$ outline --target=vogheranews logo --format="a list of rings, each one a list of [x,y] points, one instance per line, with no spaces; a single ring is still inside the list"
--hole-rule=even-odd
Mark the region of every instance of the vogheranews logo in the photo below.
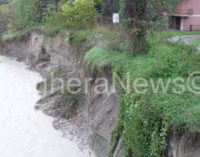
[[[65,80],[61,78],[55,78],[53,73],[51,73],[51,78],[44,81],[43,92],[44,96],[50,93],[55,93],[59,90],[61,94],[67,92],[71,94],[75,94],[82,93],[88,94],[91,92],[97,94],[106,94],[108,95],[117,93],[117,89],[121,89],[128,94],[132,92],[139,94],[144,94],[147,92],[151,92],[155,94],[162,92],[162,93],[167,94],[168,92],[176,94],[182,94],[186,92],[190,92],[194,94],[200,95],[200,71],[192,72],[188,77],[182,78],[184,77],[166,78],[146,78],[140,77],[133,79],[130,72],[126,73],[126,76],[120,77],[115,71],[112,75],[112,79],[103,77],[93,78],[92,77],[86,78],[72,77]],[[59,84],[59,89],[58,87]]]

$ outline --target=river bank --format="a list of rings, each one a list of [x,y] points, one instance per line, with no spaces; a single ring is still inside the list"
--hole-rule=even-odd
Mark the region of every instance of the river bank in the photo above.
[[[53,118],[46,116],[42,112],[34,110],[36,103],[40,98],[40,96],[35,88],[36,84],[42,80],[41,76],[38,73],[28,70],[26,64],[12,60],[2,56],[0,56],[0,88],[1,86],[0,95],[1,102],[0,119],[0,123],[1,127],[0,134],[1,145],[0,148],[0,152],[2,156],[11,157],[15,156],[16,157],[28,156],[31,157],[63,157],[67,154],[73,157],[93,157],[91,150],[85,150],[81,151],[78,147],[76,143],[69,140],[70,139],[62,138],[59,132],[53,129],[52,124]]]
[[[96,95],[93,91],[95,85],[94,83],[90,84],[88,95],[83,92],[76,94],[71,94],[67,91],[61,92],[55,92],[57,91],[61,91],[60,81],[66,85],[67,85],[67,80],[71,78],[80,78],[80,80],[84,80],[88,76],[87,70],[84,64],[84,49],[76,50],[72,43],[66,41],[64,36],[60,33],[53,37],[46,36],[40,29],[35,29],[30,32],[25,33],[15,38],[0,43],[0,54],[14,58],[25,63],[27,67],[39,73],[44,80],[37,83],[36,88],[41,96],[34,108],[52,117],[53,117],[53,127],[61,132],[62,136],[67,138],[78,144],[78,146],[81,150],[88,149],[87,144],[97,157],[104,157],[108,155],[111,144],[110,141],[112,132],[116,124],[118,115],[118,95],[114,94],[107,96],[106,94]],[[55,91],[51,91],[51,83],[52,75],[54,76],[53,79]],[[47,89],[43,88],[46,82]],[[91,37],[95,41],[98,39]],[[104,75],[109,79],[110,76]]]

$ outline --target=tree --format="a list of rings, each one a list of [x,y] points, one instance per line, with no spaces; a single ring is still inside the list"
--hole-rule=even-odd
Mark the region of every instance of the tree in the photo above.
[[[7,3],[9,2],[6,0],[0,0],[0,6]]]
[[[6,0],[1,0],[0,3],[0,5],[2,1],[2,3],[9,2],[1,7],[3,9],[4,15],[5,16],[6,16],[9,21],[9,22],[8,26],[10,31],[13,31],[22,29],[25,27],[29,27],[39,23],[45,22],[46,21],[46,17],[54,10],[56,9],[60,1],[61,0]]]
[[[76,0],[72,1],[69,1],[65,4],[61,5],[61,10],[59,13],[60,16],[58,16],[60,19],[60,23],[64,22],[64,26],[67,28],[77,28],[82,29],[89,28],[95,21],[98,16],[97,10],[95,9],[95,5],[94,0]]]
[[[179,2],[182,0],[120,0],[120,13],[122,18],[122,22],[124,27],[128,32],[130,39],[132,43],[132,50],[134,54],[143,53],[147,52],[149,47],[148,45],[147,38],[147,32],[152,29],[156,22],[158,22],[158,17],[162,17],[162,13],[171,9]]]
[[[113,11],[114,12],[117,12],[119,9],[119,0],[102,0],[103,6],[101,14],[102,14],[102,18],[106,16],[112,16]]]

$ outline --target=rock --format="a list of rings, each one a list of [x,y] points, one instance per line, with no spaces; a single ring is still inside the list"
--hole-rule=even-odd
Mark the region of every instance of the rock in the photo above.
[[[171,137],[169,141],[168,150],[168,157],[200,157],[200,140],[197,138],[193,140],[191,136],[184,135],[180,136],[176,135],[176,136]]]
[[[105,139],[97,134],[92,134],[89,138],[89,144],[91,148],[95,153],[97,156],[98,157],[107,157],[109,152],[108,141],[109,140]]]
[[[118,108],[119,104],[118,103],[118,99],[117,95],[113,94],[111,95],[107,96],[96,96],[94,95],[91,102],[88,107],[89,121],[91,122],[91,126],[92,134],[89,139],[89,144],[92,149],[93,149],[97,156],[98,157],[103,157],[108,156],[110,146],[110,142],[111,134],[117,122],[118,118]]]
[[[40,108],[40,106],[39,105],[35,105],[34,108],[35,110],[39,110]]]

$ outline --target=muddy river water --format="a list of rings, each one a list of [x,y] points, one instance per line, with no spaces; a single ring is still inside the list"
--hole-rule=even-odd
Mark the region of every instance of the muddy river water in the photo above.
[[[45,115],[39,111],[34,111],[34,106],[37,101],[40,97],[36,89],[36,84],[42,80],[41,76],[37,72],[29,71],[24,63],[19,62],[0,56],[0,156],[5,157],[94,157],[89,150],[80,151],[76,143],[64,138],[62,138],[59,132],[53,129],[52,124],[52,118]]]

